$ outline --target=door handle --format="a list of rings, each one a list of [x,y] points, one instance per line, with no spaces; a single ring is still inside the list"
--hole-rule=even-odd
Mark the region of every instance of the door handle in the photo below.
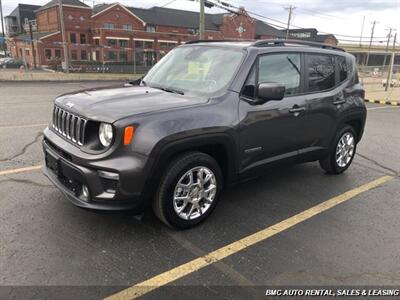
[[[289,110],[290,113],[299,113],[304,111],[307,109],[304,107],[295,107],[297,106],[294,107],[290,109]]]
[[[338,105],[342,104],[346,102],[346,99],[342,98],[338,98],[334,101],[333,102],[334,105]]]

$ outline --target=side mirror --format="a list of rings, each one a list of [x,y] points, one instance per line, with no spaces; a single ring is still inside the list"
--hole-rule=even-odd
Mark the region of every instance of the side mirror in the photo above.
[[[263,104],[271,100],[282,100],[284,97],[285,91],[285,87],[283,84],[277,83],[270,83],[264,82],[266,83],[260,83],[257,88],[257,97],[256,104]]]

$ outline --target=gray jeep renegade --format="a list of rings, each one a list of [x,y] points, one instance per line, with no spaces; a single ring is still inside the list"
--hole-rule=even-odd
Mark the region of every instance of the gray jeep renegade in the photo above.
[[[177,47],[160,60],[142,79],[123,86],[86,90],[60,96],[55,101],[52,122],[44,131],[45,174],[76,206],[98,210],[139,210],[150,204],[160,220],[172,227],[181,228],[192,227],[207,218],[216,206],[224,187],[276,164],[306,162],[319,160],[321,166],[328,174],[340,174],[349,167],[355,154],[357,144],[362,137],[366,116],[363,89],[359,83],[353,56],[334,46],[290,40],[262,40],[254,42],[220,41],[196,41]]]

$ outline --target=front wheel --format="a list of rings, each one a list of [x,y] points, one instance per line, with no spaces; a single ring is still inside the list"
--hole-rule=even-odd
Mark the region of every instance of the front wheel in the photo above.
[[[222,186],[222,175],[221,170],[217,162],[210,156],[204,153],[198,152],[191,152],[182,155],[175,159],[167,168],[161,180],[153,202],[153,210],[160,220],[169,226],[183,229],[192,227],[198,224],[207,218],[216,206]]]
[[[357,140],[357,136],[355,131],[352,126],[346,125],[337,133],[334,143],[331,148],[328,155],[324,158],[319,161],[321,166],[327,173],[332,174],[339,174],[344,172],[350,165],[353,159],[356,152]]]

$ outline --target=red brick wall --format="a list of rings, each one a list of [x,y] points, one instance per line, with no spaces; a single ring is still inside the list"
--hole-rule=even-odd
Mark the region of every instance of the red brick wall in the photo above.
[[[244,12],[243,14],[237,15],[233,14],[224,16],[223,23],[221,29],[222,34],[225,38],[242,39],[254,39],[255,35],[255,23],[253,19],[246,14]],[[239,30],[242,27],[244,31],[240,35]]]
[[[39,33],[40,32],[48,32],[55,31],[59,30],[59,12],[57,7],[53,7],[48,9],[40,11],[36,15],[37,24]]]
[[[122,29],[122,24],[127,24],[132,25],[134,30],[143,30],[144,26],[142,22],[124,9],[121,5],[117,5],[96,15],[92,18],[91,24],[92,28],[103,28],[104,23],[110,23],[114,24],[114,28],[118,29]]]

